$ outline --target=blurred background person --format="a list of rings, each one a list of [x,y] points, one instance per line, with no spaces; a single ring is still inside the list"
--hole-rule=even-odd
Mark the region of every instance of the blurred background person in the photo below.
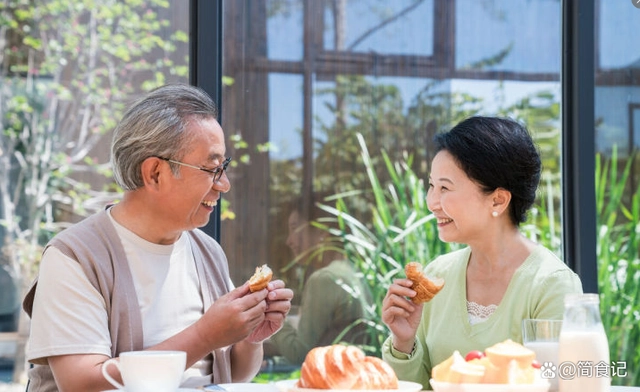
[[[269,340],[270,345],[265,345],[265,355],[273,357],[282,357],[274,359],[280,364],[301,365],[306,355],[312,348],[342,342],[353,344],[365,344],[367,340],[363,321],[367,314],[366,308],[371,302],[371,294],[361,275],[350,261],[345,259],[340,239],[332,236],[328,230],[335,225],[335,216],[332,220],[317,204],[332,205],[324,196],[317,195],[310,200],[298,199],[289,206],[288,228],[289,232],[286,243],[293,253],[295,266],[302,268],[304,279],[301,293],[296,293],[301,299],[298,315],[288,316],[282,329]]]

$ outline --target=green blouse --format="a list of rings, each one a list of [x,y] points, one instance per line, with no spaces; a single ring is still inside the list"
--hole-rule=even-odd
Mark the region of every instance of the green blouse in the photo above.
[[[432,367],[446,359],[457,349],[463,356],[470,350],[482,350],[508,338],[522,343],[522,320],[526,318],[551,319],[562,319],[564,307],[563,300],[567,293],[582,293],[582,286],[579,277],[554,254],[539,244],[521,266],[516,270],[498,307],[485,321],[471,325],[468,318],[466,288],[466,271],[471,252],[469,247],[438,257],[425,268],[427,275],[444,278],[445,285],[441,292],[424,306],[421,323],[417,331],[415,348],[411,355],[406,355],[393,349],[390,336],[385,342],[382,349],[383,359],[392,366],[401,380],[418,382],[428,389]]]

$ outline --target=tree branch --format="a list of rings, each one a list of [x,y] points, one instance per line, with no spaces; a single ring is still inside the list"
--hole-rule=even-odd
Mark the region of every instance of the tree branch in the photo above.
[[[371,35],[378,30],[403,16],[419,6],[425,0],[418,0],[398,13],[386,19],[382,20],[379,24],[374,26],[368,30],[364,33],[351,44],[347,49],[347,51],[353,51],[354,48]]]

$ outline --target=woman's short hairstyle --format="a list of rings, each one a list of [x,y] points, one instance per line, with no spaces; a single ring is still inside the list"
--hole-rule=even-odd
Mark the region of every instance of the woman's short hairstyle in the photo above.
[[[162,86],[153,90],[134,103],[126,112],[114,131],[111,152],[111,162],[116,182],[125,190],[134,190],[143,186],[143,182],[141,174],[141,165],[145,159],[155,156],[179,160],[186,152],[190,136],[185,131],[189,122],[212,118],[217,119],[217,108],[210,96],[202,90],[196,87],[184,84]]]
[[[511,193],[510,216],[516,225],[525,221],[527,212],[534,203],[541,173],[541,160],[538,150],[526,128],[517,122],[507,118],[475,116],[462,121],[449,131],[435,135],[436,152],[445,150],[453,156],[461,169],[488,194],[498,188],[506,189]]]

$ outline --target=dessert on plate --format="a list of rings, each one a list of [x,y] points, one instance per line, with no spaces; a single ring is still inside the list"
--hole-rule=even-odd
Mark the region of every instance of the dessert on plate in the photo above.
[[[517,342],[507,339],[488,348],[483,352],[473,350],[464,357],[456,350],[450,357],[434,367],[432,371],[432,379],[438,382],[445,382],[457,384],[466,383],[501,384],[533,384],[539,377],[539,365],[535,359],[535,353]]]

